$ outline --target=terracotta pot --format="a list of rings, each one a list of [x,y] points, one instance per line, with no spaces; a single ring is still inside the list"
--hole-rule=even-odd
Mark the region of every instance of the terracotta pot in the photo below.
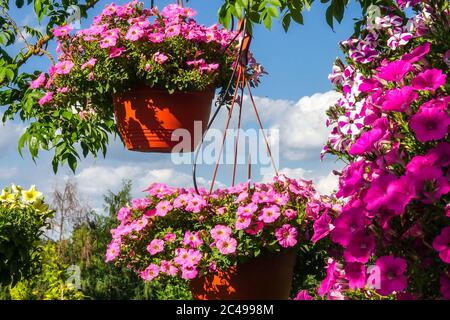
[[[172,133],[177,129],[186,129],[190,134],[190,143],[185,144],[183,151],[188,152],[193,151],[201,140],[202,135],[206,129],[211,109],[211,105],[214,95],[214,89],[201,92],[177,92],[170,94],[166,91],[145,86],[138,86],[126,92],[113,95],[116,123],[119,133],[128,150],[147,152],[161,152],[170,153],[175,145],[179,144],[182,140],[171,141]],[[200,121],[196,125],[197,131],[194,136],[194,121]]]
[[[296,252],[291,250],[278,254],[261,256],[247,263],[239,265],[225,272],[218,272],[217,274],[196,278],[191,281],[191,287],[194,299],[204,300],[286,300],[289,298],[295,263]]]

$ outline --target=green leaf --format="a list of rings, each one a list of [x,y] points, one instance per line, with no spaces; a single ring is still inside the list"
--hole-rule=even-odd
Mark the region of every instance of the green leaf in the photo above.
[[[268,14],[266,14],[264,19],[263,22],[265,27],[270,30],[272,25],[272,19],[270,15]]]
[[[76,157],[72,154],[68,154],[67,158],[70,169],[75,173],[77,166],[77,162]]]
[[[291,21],[291,15],[289,14],[287,14],[283,17],[282,22],[282,26],[285,32],[286,32],[290,29],[289,28]]]
[[[268,13],[271,14],[269,15],[275,18],[278,18],[279,14],[278,10],[274,7],[269,7],[268,9]]]
[[[303,25],[303,16],[300,10],[298,11],[291,11],[292,17],[293,20],[298,23],[302,25]]]
[[[20,8],[22,8],[24,4],[24,0],[16,0],[15,2],[17,7]]]
[[[24,148],[25,143],[28,139],[28,133],[29,132],[25,131],[20,138],[18,142],[18,152],[21,157],[23,157],[22,152],[23,146]]]
[[[274,6],[281,7],[282,4],[281,4],[280,0],[270,0],[270,4],[272,4]]]
[[[327,7],[326,14],[326,21],[329,26],[334,30],[333,25],[333,15],[334,17],[333,10],[333,4],[332,2],[328,8]]]

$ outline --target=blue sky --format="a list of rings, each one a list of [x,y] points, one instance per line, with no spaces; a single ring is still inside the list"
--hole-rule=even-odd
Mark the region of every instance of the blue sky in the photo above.
[[[303,177],[315,180],[321,192],[329,192],[337,181],[330,171],[343,166],[330,156],[322,163],[319,159],[319,153],[328,133],[325,123],[324,111],[336,100],[337,94],[333,92],[327,77],[335,58],[340,55],[338,42],[346,39],[351,35],[353,28],[353,19],[360,16],[359,6],[352,2],[347,10],[343,23],[336,25],[333,32],[325,21],[326,6],[317,1],[313,4],[312,11],[304,13],[304,26],[293,24],[287,34],[282,30],[280,21],[275,22],[271,31],[258,26],[255,31],[251,49],[258,60],[270,74],[262,79],[262,84],[254,92],[266,128],[280,129],[280,158],[279,169],[292,177]],[[130,178],[135,185],[134,193],[137,197],[145,185],[160,181],[174,185],[191,186],[190,165],[173,165],[170,155],[136,153],[125,150],[119,139],[112,143],[106,158],[93,159],[89,158],[81,162],[75,175],[67,168],[62,168],[56,177],[51,170],[51,153],[41,153],[35,164],[27,153],[22,159],[17,152],[17,140],[25,125],[15,121],[0,129],[0,185],[14,183],[26,186],[35,184],[45,192],[49,192],[55,184],[61,185],[66,178],[73,177],[77,182],[81,193],[86,202],[95,208],[101,207],[101,195],[108,189],[117,191],[123,178]],[[191,0],[187,5],[198,11],[197,21],[203,24],[210,25],[217,21],[217,11],[221,3],[221,0]],[[28,24],[37,26],[37,20],[30,9],[21,11],[13,10],[12,15],[18,18],[19,24]],[[33,60],[26,67],[29,71],[37,68],[46,69],[49,64],[45,56]],[[201,164],[199,168],[200,182],[205,183],[210,179],[212,172],[211,166]],[[88,19],[82,23],[83,28],[87,26],[91,20],[110,1],[102,1],[97,7],[90,11]],[[220,168],[218,179],[224,186],[229,184],[230,166]],[[255,128],[255,122],[251,113],[246,113],[245,128]],[[243,180],[246,167],[240,167],[238,178]],[[156,5],[160,8],[172,1],[157,1]],[[222,128],[225,114],[220,116],[217,127]],[[261,180],[261,176],[256,173],[253,180]],[[248,111],[249,105],[245,103],[244,112]],[[124,3],[128,1],[118,1],[115,3]],[[17,47],[24,45],[17,42]],[[254,173],[258,171],[255,165]]]

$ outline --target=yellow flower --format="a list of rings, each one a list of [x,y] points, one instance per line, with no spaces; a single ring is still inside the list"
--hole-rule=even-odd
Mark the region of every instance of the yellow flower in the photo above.
[[[13,194],[5,190],[4,189],[0,195],[0,202],[13,202],[15,198]]]
[[[22,200],[27,203],[32,203],[42,196],[42,193],[37,191],[35,185],[32,185],[30,189],[28,190],[21,190]]]
[[[48,205],[45,204],[42,199],[39,199],[33,203],[33,207],[39,212],[44,212],[48,210],[49,209]]]

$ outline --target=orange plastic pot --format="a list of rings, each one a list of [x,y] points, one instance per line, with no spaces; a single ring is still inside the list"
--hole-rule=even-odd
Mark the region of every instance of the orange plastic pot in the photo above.
[[[214,89],[200,92],[176,92],[170,95],[166,90],[155,89],[142,85],[125,92],[113,95],[113,103],[117,129],[127,149],[136,151],[149,152],[162,152],[167,153],[172,152],[174,147],[183,140],[179,137],[187,138],[184,133],[172,139],[173,132],[178,129],[185,129],[189,134],[189,140],[182,145],[182,151],[189,152],[194,150],[199,143],[206,128],[210,114],[212,101],[214,97]]]
[[[287,300],[290,294],[296,253],[295,251],[288,251],[274,255],[267,255],[259,257],[247,263],[238,265],[224,272],[219,271],[218,273],[193,279],[191,282],[191,288],[194,299],[203,300]]]

